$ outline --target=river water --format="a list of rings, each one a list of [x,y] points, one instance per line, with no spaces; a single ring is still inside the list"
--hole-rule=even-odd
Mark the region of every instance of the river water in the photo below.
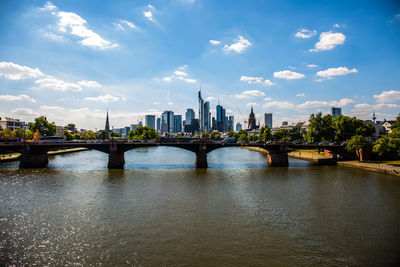
[[[94,151],[88,151],[51,157],[48,169],[19,170],[17,163],[0,164],[0,264],[33,265],[64,265],[147,266],[305,266],[315,265],[336,266],[390,266],[400,262],[400,181],[399,177],[334,166],[313,166],[308,162],[290,159],[290,167],[268,168],[264,154],[240,148],[225,148],[211,152],[208,157],[209,169],[196,169],[194,163],[195,153],[174,148],[158,147],[131,150],[125,154],[126,165],[124,170],[107,170],[107,154]]]

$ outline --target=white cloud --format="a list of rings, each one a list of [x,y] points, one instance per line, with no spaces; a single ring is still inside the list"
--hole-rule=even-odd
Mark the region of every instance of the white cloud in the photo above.
[[[244,91],[240,94],[236,94],[235,97],[239,99],[247,98],[251,96],[256,96],[254,97],[260,96],[264,96],[266,95],[262,92],[258,90],[246,90],[248,91]]]
[[[191,78],[187,77],[188,75],[186,71],[184,70],[186,70],[188,66],[186,65],[180,66],[177,70],[173,71],[173,74],[162,79],[166,82],[170,82],[175,79],[181,80],[186,82],[189,83],[195,83],[197,82],[196,79]]]
[[[219,45],[222,43],[220,41],[214,40],[209,40],[210,44],[215,45]]]
[[[210,96],[205,99],[205,100],[210,102],[211,101],[217,100],[216,99],[216,98],[212,96]]]
[[[394,90],[390,90],[392,91],[384,91],[380,94],[378,95],[374,95],[374,97],[378,103],[388,103],[393,102],[400,101],[400,91]]]
[[[177,70],[173,72],[175,75],[180,76],[187,76],[187,72],[186,74],[185,72],[181,70]]]
[[[19,116],[23,116],[21,117],[27,116],[31,117],[34,116],[38,116],[39,114],[31,109],[27,108],[16,108],[18,109],[13,109],[11,112],[16,115]]]
[[[160,105],[160,102],[153,102],[154,105]]]
[[[144,17],[145,17],[151,21],[153,21],[153,15],[151,11],[144,11],[143,13]]]
[[[163,80],[167,82],[171,82],[172,80],[172,78],[170,77],[164,77]]]
[[[8,79],[13,80],[18,80],[30,78],[38,78],[44,76],[44,74],[37,68],[33,69],[28,67],[19,65],[11,62],[0,62],[0,76],[3,76]]]
[[[63,36],[50,32],[46,32],[45,34],[44,32],[44,36],[49,39],[56,41],[63,41],[65,40]]]
[[[291,80],[296,79],[300,79],[305,77],[305,75],[300,73],[294,72],[288,70],[284,70],[284,71],[275,72],[274,71],[273,76],[277,78]]]
[[[312,30],[308,30],[304,28],[302,29],[295,34],[295,37],[300,38],[304,38],[302,39],[306,38],[304,39],[310,38],[316,35],[317,31],[316,30],[310,31]]]
[[[238,38],[235,43],[233,43],[230,45],[225,45],[223,49],[226,53],[228,53],[232,51],[238,53],[242,53],[249,47],[253,45],[246,39],[243,36],[239,35]]]
[[[53,3],[49,1],[41,8],[39,9],[43,11],[48,11],[56,9],[56,6],[52,4]]]
[[[264,108],[272,108],[270,107],[282,108],[291,109],[295,107],[295,105],[294,104],[287,101],[271,101],[273,102],[268,102],[264,104],[263,105]]]
[[[78,84],[65,82],[66,81],[59,80],[53,77],[49,76],[45,77],[47,78],[40,79],[35,81],[35,83],[39,85],[39,88],[36,89],[49,89],[57,91],[82,91],[82,87]]]
[[[95,81],[81,80],[83,81],[79,81],[78,84],[83,87],[93,88],[100,87],[102,86],[97,82]]]
[[[176,78],[179,78],[177,79],[190,83],[196,83],[197,81],[195,79],[182,77],[183,76],[180,76]]]
[[[354,105],[355,103],[352,99],[344,98],[338,101],[306,101],[306,102],[299,105],[297,106],[300,108],[311,108],[326,107],[331,106],[343,107],[351,105]]]
[[[16,96],[10,95],[0,95],[0,101],[23,101],[35,103],[36,101],[36,100],[26,95],[20,95]]]
[[[168,102],[167,105],[169,106],[173,106],[173,102]]]
[[[258,104],[254,102],[249,102],[251,103],[247,103],[246,106],[250,107],[254,106],[257,106]]]
[[[315,68],[319,66],[315,64],[307,64],[309,65],[305,65],[309,68]]]
[[[257,77],[241,76],[240,81],[247,82],[249,84],[262,84],[267,86],[271,86],[275,84],[270,81],[271,80],[265,80],[261,77]]]
[[[354,68],[350,70],[346,67],[339,67],[337,68],[330,68],[326,70],[322,71],[318,71],[316,74],[321,77],[324,78],[330,79],[334,76],[341,76],[346,75],[351,73],[355,73],[359,72]]]
[[[121,22],[122,23],[126,25],[130,28],[135,29],[137,28],[136,25],[135,26],[132,22],[125,20],[120,20]]]
[[[113,96],[109,94],[105,94],[107,95],[101,95],[97,97],[86,97],[85,100],[88,101],[95,101],[107,103],[110,102],[115,102],[119,100],[119,97]]]
[[[334,24],[333,27],[335,28],[339,28],[342,27],[338,24]]]
[[[62,11],[57,13],[59,19],[58,24],[58,30],[64,33],[68,33],[74,36],[81,38],[80,43],[85,46],[93,48],[106,49],[113,48],[118,46],[118,44],[113,44],[109,41],[103,39],[100,35],[89,29],[85,25],[86,21],[78,15],[72,12],[64,12]]]
[[[267,97],[262,100],[269,101],[273,99],[271,97]]]
[[[330,50],[334,48],[338,45],[342,45],[345,41],[346,38],[344,34],[340,33],[328,32],[324,32],[320,34],[319,40],[320,41],[315,44],[315,48],[310,50],[308,51],[315,52],[326,50]]]
[[[296,94],[297,97],[305,97],[305,94],[303,93],[299,94]]]
[[[400,107],[400,105],[396,104],[388,104],[380,103],[376,105],[375,104],[374,109],[378,110],[383,109],[399,109]]]

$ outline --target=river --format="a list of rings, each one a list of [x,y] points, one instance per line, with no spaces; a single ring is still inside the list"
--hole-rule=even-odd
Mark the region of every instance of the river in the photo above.
[[[208,155],[209,169],[195,169],[194,153],[176,148],[158,147],[131,150],[125,154],[126,164],[124,170],[107,170],[107,154],[91,151],[52,156],[47,169],[18,169],[18,163],[0,164],[0,265],[63,265],[148,266],[306,266],[314,265],[338,266],[390,266],[400,262],[400,177],[335,166],[315,166],[305,161],[289,159],[289,167],[267,168],[266,155],[241,148],[226,148],[213,151]]]

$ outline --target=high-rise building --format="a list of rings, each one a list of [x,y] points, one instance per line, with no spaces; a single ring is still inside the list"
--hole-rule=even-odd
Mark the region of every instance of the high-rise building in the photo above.
[[[233,131],[234,129],[234,116],[229,116],[228,119],[228,125],[226,131]]]
[[[204,101],[201,96],[201,91],[199,91],[198,94],[199,112],[199,116],[200,132],[209,131],[211,130],[211,115],[209,102],[204,102]]]
[[[161,130],[161,118],[157,118],[157,123],[156,128],[157,126],[156,130],[159,131]]]
[[[110,130],[109,122],[108,109],[107,110],[106,120],[105,127],[105,131],[109,132]]]
[[[253,111],[253,107],[251,107],[251,111],[249,115],[248,124],[248,129],[251,130],[256,129],[258,128],[256,124],[256,120],[255,115]]]
[[[238,122],[236,125],[236,132],[240,131],[242,129],[242,125]]]
[[[164,111],[161,116],[161,132],[166,133],[173,133],[174,131],[174,112],[172,111]]]
[[[226,112],[224,108],[220,105],[218,104],[216,107],[216,130],[221,131],[219,132],[224,132],[225,130],[224,126],[225,116],[226,118],[225,112]]]
[[[155,129],[155,115],[145,115],[145,126]]]
[[[201,96],[201,91],[199,91],[198,94],[198,98],[199,110],[198,115],[199,113],[199,118],[200,132],[203,132],[204,130],[204,102]]]
[[[182,131],[182,115],[174,115],[174,131],[172,132],[177,133],[183,132]]]
[[[266,128],[268,126],[271,130],[273,125],[272,118],[272,113],[264,113],[264,124]]]
[[[189,125],[191,124],[193,119],[195,119],[195,113],[193,109],[189,108],[188,108],[185,114],[185,125]]]
[[[330,112],[333,118],[335,118],[341,115],[342,113],[341,108],[335,107],[331,107]]]

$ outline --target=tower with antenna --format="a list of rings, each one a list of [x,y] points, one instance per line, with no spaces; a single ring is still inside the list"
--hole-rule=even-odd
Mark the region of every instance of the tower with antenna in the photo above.
[[[110,130],[109,121],[108,108],[107,110],[106,120],[105,127],[105,131],[109,132]]]

